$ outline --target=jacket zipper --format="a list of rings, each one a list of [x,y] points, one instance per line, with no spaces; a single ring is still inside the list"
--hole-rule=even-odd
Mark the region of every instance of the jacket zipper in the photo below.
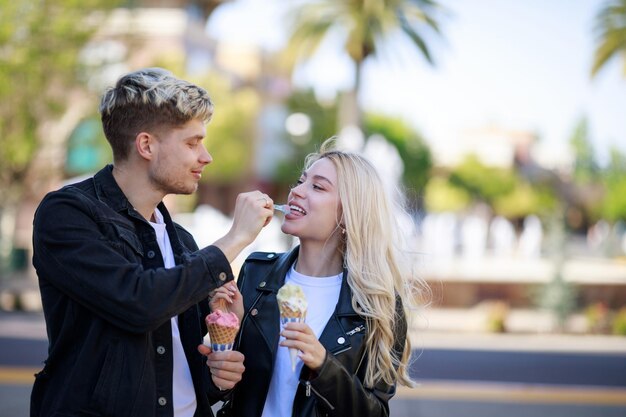
[[[312,391],[316,394],[318,398],[324,401],[327,405],[329,409],[334,410],[334,408],[330,402],[326,399],[318,392],[312,387],[311,383],[307,380],[308,381],[304,381],[305,389],[305,394],[306,398],[311,396],[311,391]],[[340,350],[335,352],[330,352],[335,356],[346,351],[351,349],[351,345]]]
[[[311,395],[311,391],[312,391],[316,394],[318,399],[323,400],[324,402],[330,410],[334,410],[335,408],[318,392],[313,388],[309,380],[304,382],[305,386],[305,393],[306,397],[310,397]]]
[[[332,356],[335,356],[351,349],[351,346],[348,346],[344,348],[335,352],[330,352],[334,355]]]

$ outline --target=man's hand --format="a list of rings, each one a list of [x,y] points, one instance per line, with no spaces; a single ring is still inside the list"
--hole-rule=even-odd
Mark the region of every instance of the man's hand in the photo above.
[[[253,242],[263,227],[269,224],[273,216],[273,200],[265,194],[257,191],[238,194],[233,219],[233,223],[228,233],[214,243],[224,254],[231,263],[247,245]]]
[[[201,354],[207,357],[207,366],[209,367],[213,383],[221,390],[231,389],[242,379],[242,375],[245,369],[243,364],[244,360],[244,355],[240,352],[236,351],[212,352],[210,347],[203,345],[199,345],[198,350]]]

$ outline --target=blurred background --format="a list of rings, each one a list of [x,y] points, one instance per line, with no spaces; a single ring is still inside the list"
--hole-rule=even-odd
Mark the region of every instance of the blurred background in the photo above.
[[[282,203],[301,170],[304,156],[334,134],[344,148],[364,153],[374,162],[390,188],[401,187],[409,209],[406,228],[418,275],[429,283],[432,293],[427,304],[415,314],[412,332],[414,359],[411,372],[418,385],[415,389],[401,388],[391,404],[393,416],[626,416],[626,0],[482,1],[424,0],[81,0],[0,0],[0,404],[0,416],[27,416],[32,375],[46,357],[47,342],[36,278],[31,263],[32,217],[45,193],[90,175],[112,159],[101,129],[97,108],[102,91],[126,71],[156,65],[207,88],[217,108],[207,130],[207,148],[215,160],[205,171],[198,192],[192,196],[168,196],[166,202],[178,221],[192,232],[202,247],[228,231],[236,194],[258,187]],[[235,272],[247,254],[255,250],[284,251],[296,243],[280,233],[280,218],[276,218],[234,265]]]

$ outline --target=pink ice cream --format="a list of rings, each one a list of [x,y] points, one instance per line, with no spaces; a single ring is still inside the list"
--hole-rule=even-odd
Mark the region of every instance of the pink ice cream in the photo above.
[[[222,327],[233,327],[238,328],[240,323],[236,314],[231,312],[224,312],[220,310],[217,310],[206,316],[206,322],[207,326],[212,325],[216,325]]]
[[[239,329],[239,321],[237,315],[231,312],[224,312],[220,310],[216,310],[208,315],[207,315],[205,319],[210,340],[210,345],[213,351],[227,351],[232,350],[237,333]]]

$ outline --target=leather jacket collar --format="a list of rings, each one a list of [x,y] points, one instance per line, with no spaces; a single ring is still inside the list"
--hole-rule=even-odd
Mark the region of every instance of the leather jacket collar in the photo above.
[[[299,245],[290,251],[280,254],[272,254],[279,257],[271,269],[262,279],[257,286],[257,290],[263,292],[269,291],[276,293],[284,284],[285,278],[290,268],[297,259],[299,252]],[[339,316],[353,315],[357,315],[352,306],[352,299],[350,287],[347,282],[348,272],[344,265],[343,272],[342,284],[335,314]]]

